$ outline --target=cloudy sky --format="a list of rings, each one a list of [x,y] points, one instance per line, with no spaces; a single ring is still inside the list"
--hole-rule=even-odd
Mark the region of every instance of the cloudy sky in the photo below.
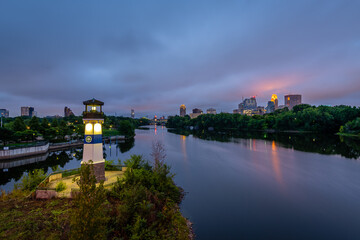
[[[186,104],[188,111],[198,106],[204,110],[213,107],[220,111],[233,111],[241,101],[242,97],[257,96],[258,104],[264,106],[274,93],[278,94],[279,104],[283,104],[284,95],[290,93],[302,94],[303,102],[315,105],[336,105],[343,104],[360,106],[360,1],[304,1],[277,1],[273,0],[257,1],[159,1],[96,1],[0,0],[0,108],[10,109],[10,116],[20,115],[20,106],[34,106],[39,116],[62,114],[64,106],[69,106],[77,115],[83,110],[82,101],[93,97],[104,101],[106,114],[129,115],[132,107],[138,116],[167,115],[178,114],[179,105]]]

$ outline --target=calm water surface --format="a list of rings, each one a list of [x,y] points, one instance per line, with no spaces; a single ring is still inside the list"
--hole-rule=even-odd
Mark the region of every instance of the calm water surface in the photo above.
[[[296,136],[274,137],[264,135],[259,139],[246,137],[242,138],[222,137],[215,142],[216,137],[202,136],[196,137],[170,133],[163,127],[153,127],[149,130],[137,130],[135,143],[128,143],[117,148],[116,144],[106,145],[106,158],[110,160],[127,159],[132,154],[141,154],[150,161],[151,145],[154,140],[159,140],[165,145],[168,163],[176,175],[175,180],[187,193],[181,207],[184,216],[188,217],[194,224],[194,229],[198,239],[360,239],[360,164],[358,142],[345,142],[348,140],[330,140],[326,136],[323,140],[313,137],[303,139]],[[17,176],[16,171],[0,172],[2,188],[10,190],[24,170],[42,167],[48,172],[52,171],[51,166],[55,166],[61,158],[61,169],[77,168],[80,164],[80,159],[75,157],[82,154],[80,149],[71,151],[52,153],[46,161],[17,168]],[[309,149],[310,152],[298,151],[294,149]]]

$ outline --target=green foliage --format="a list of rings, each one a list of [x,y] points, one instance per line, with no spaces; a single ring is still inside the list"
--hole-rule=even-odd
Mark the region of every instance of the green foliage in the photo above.
[[[22,190],[26,190],[31,191],[35,190],[38,185],[46,178],[46,174],[45,174],[43,169],[36,169],[26,174],[28,175],[24,175],[19,186]]]
[[[80,171],[80,177],[76,181],[81,191],[76,196],[74,202],[75,207],[72,212],[71,219],[71,239],[106,239],[107,231],[107,225],[109,218],[107,215],[108,203],[106,199],[106,192],[102,182],[97,188],[95,176],[92,174],[93,170],[93,164],[82,164]]]
[[[139,155],[132,155],[130,159],[126,160],[125,164],[128,168],[123,179],[118,180],[112,191],[112,195],[120,200],[122,204],[117,207],[117,211],[116,218],[110,223],[120,231],[115,233],[113,238],[138,239],[188,239],[189,229],[187,228],[186,221],[180,214],[178,206],[182,199],[182,191],[173,183],[173,175],[170,174],[170,168],[165,164],[160,164],[155,171],[152,166]]]
[[[0,239],[14,240],[23,239],[68,239],[69,237],[68,215],[69,207],[69,199],[56,199],[44,201],[29,200],[22,197],[14,197],[14,192],[11,193],[11,201],[0,201]]]
[[[38,135],[39,134],[35,131],[31,130],[26,129],[28,130],[23,131],[19,131],[15,132],[14,136],[15,138],[15,139],[19,140],[28,141],[35,140]]]
[[[125,121],[120,121],[118,128],[118,130],[119,134],[123,135],[128,138],[136,136],[135,135],[135,127],[127,120],[123,120]]]
[[[16,117],[13,124],[13,131],[17,132],[18,131],[24,131],[26,130],[26,126],[22,118],[20,117]]]
[[[17,190],[10,194],[2,192],[0,196],[0,239],[7,239],[189,239],[189,231],[186,220],[181,214],[178,205],[181,201],[183,193],[174,183],[168,167],[164,163],[156,170],[140,156],[133,155],[129,160],[125,161],[128,167],[124,177],[118,180],[111,192],[106,191],[102,183],[96,184],[95,177],[91,174],[93,165],[82,165],[79,176],[75,178],[79,186],[80,190],[73,200],[56,199],[44,201],[37,201],[24,198],[23,191]],[[19,197],[27,202],[18,202]],[[60,183],[56,190],[61,191]]]
[[[360,116],[352,121],[347,122],[344,126],[341,126],[340,131],[342,133],[356,134],[360,134]]]
[[[56,192],[60,192],[66,189],[66,183],[65,183],[62,181],[60,181],[56,186],[55,190]]]
[[[41,123],[41,128],[43,129],[47,129],[51,126],[48,125],[50,125],[49,121],[45,118],[44,118]]]
[[[33,116],[30,121],[29,126],[31,130],[36,131],[41,131],[41,128],[39,120],[36,116]]]
[[[3,127],[0,127],[0,139],[4,144],[5,146],[6,144],[6,143],[14,139],[14,133],[13,131]]]
[[[290,112],[287,108],[276,110],[274,113],[262,115],[263,116],[257,115],[250,117],[244,115],[234,114],[229,114],[221,113],[216,115],[210,114],[204,114],[194,119],[190,119],[187,117],[182,117],[176,116],[168,118],[167,128],[186,129],[192,127],[196,130],[207,130],[211,128],[217,131],[231,131],[235,130],[240,131],[254,131],[270,129],[281,131],[306,131],[328,133],[335,133],[339,131],[340,127],[360,116],[360,108],[345,106],[334,106],[336,107],[321,106],[317,107],[306,104],[296,105]],[[351,132],[351,128],[350,123],[347,127]],[[348,131],[344,127],[342,131]]]
[[[58,120],[55,118],[52,120],[51,127],[57,128],[59,125]]]

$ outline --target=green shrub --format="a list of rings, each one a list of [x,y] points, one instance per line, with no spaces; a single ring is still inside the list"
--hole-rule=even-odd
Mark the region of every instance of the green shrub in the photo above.
[[[173,176],[170,172],[168,166],[162,162],[158,162],[155,169],[139,155],[133,155],[123,163],[129,168],[125,171],[124,178],[118,180],[111,192],[112,196],[120,200],[121,204],[117,206],[116,212],[116,216],[111,220],[111,224],[115,230],[114,238],[135,239],[189,239],[189,230],[187,226],[186,221],[181,215],[178,205],[181,201],[183,196],[182,190],[175,185],[173,181]]]
[[[56,185],[55,191],[56,189],[56,192],[60,192],[66,189],[66,183],[65,183],[61,181]]]
[[[76,196],[74,202],[75,207],[72,212],[70,225],[71,231],[71,239],[106,239],[107,231],[107,225],[109,218],[107,215],[108,203],[106,197],[106,192],[102,182],[97,188],[95,176],[91,173],[93,170],[93,164],[82,164],[80,171],[80,177],[76,181],[80,189],[79,193]]]
[[[43,169],[36,169],[28,173],[28,175],[24,175],[20,184],[19,185],[20,189],[25,190],[31,191],[35,190],[38,185],[46,178],[46,174],[45,174]]]

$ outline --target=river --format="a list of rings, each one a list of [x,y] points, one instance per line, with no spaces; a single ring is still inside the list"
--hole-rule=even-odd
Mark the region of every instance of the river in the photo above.
[[[324,136],[293,134],[266,134],[262,133],[232,136],[201,133],[196,136],[186,133],[177,134],[170,132],[164,127],[152,127],[148,130],[136,130],[135,142],[117,145],[114,143],[105,145],[107,160],[125,160],[133,154],[142,154],[146,159],[151,160],[151,143],[156,140],[163,143],[167,154],[166,160],[175,175],[175,182],[187,192],[181,207],[183,215],[192,221],[197,239],[360,239],[360,141],[336,136]],[[19,180],[23,172],[36,168],[44,168],[49,174],[58,164],[62,170],[79,167],[81,159],[81,149],[62,152],[50,153],[46,160],[35,163],[4,172],[0,172],[0,188],[11,190],[15,182]]]

